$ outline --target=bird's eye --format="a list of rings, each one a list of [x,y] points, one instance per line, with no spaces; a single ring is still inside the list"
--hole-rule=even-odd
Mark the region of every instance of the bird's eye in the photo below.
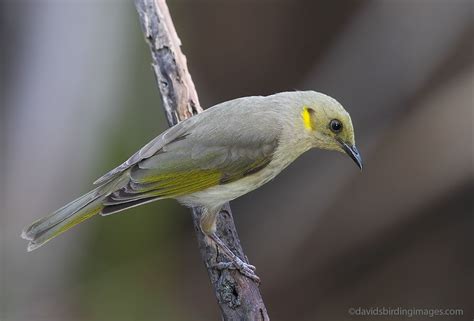
[[[338,120],[337,119],[333,119],[332,121],[331,119],[329,126],[332,132],[337,133],[341,132],[341,131],[343,127],[342,123]]]

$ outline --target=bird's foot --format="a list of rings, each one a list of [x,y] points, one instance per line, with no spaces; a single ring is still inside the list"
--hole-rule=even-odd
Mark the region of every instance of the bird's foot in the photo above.
[[[219,270],[237,270],[243,275],[249,278],[257,283],[260,283],[260,278],[256,275],[255,270],[256,272],[256,267],[241,260],[240,258],[236,257],[235,260],[228,262],[219,262],[213,267]]]
[[[215,233],[212,233],[207,235],[217,244],[218,253],[220,249],[220,252],[230,260],[227,262],[221,262],[217,263],[214,267],[221,270],[225,269],[229,270],[232,269],[237,270],[243,275],[254,281],[259,284],[261,279],[255,274],[256,267],[245,262],[232,252],[228,247]]]

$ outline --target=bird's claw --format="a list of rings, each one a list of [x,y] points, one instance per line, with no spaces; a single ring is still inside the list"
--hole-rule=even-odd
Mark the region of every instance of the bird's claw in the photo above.
[[[255,267],[246,263],[242,262],[244,266],[240,266],[238,269],[241,274],[249,278],[258,284],[260,284],[260,279],[255,273]]]
[[[256,267],[252,265],[241,261],[242,262],[237,264],[233,262],[219,262],[213,266],[217,269],[219,270],[223,270],[225,269],[232,270],[237,270],[242,268],[248,269],[254,272],[256,271]]]
[[[243,275],[258,283],[260,283],[260,278],[255,274],[256,268],[256,267],[250,264],[246,263],[239,259],[235,260],[237,261],[225,262],[219,262],[213,266],[217,269],[220,270],[237,270]]]

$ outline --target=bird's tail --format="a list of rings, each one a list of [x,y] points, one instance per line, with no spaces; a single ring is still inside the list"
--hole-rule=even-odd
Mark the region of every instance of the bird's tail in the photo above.
[[[28,247],[28,251],[33,251],[55,237],[66,231],[72,227],[93,216],[101,212],[104,206],[103,206],[102,202],[109,194],[104,192],[103,186],[100,186],[95,189],[64,206],[56,211],[51,215],[41,219],[24,229],[21,236],[25,239],[29,241]]]

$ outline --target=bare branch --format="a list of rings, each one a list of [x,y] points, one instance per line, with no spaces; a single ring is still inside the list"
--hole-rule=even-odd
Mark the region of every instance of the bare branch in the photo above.
[[[139,15],[141,25],[152,54],[152,63],[167,119],[170,126],[174,125],[178,122],[202,111],[194,85],[187,68],[186,58],[182,53],[180,47],[181,43],[175,29],[168,9],[165,0],[135,0],[135,5]],[[220,262],[220,255],[214,246],[209,246],[199,226],[200,209],[194,208],[192,212],[193,221],[198,241],[201,256],[206,266],[224,320],[228,321],[247,320],[260,320],[267,321],[269,318],[260,293],[256,283],[234,270],[230,271],[226,270],[220,271],[212,267],[216,262]],[[242,249],[234,223],[230,207],[227,203],[219,216],[217,234],[228,246],[232,250],[248,263],[247,259]]]

